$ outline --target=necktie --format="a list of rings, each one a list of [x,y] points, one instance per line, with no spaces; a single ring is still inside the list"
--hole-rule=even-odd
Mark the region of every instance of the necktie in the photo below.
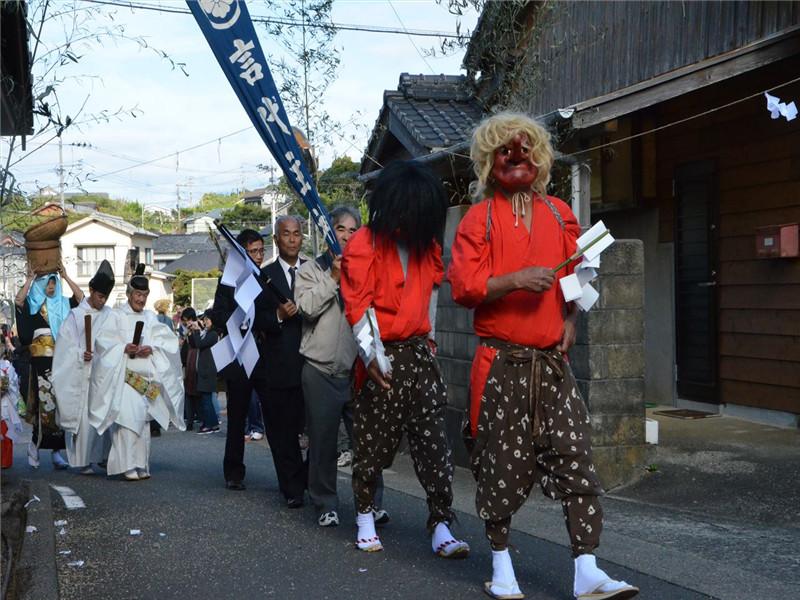
[[[298,267],[291,267],[289,268],[290,280],[290,288],[292,292],[293,293],[295,286],[295,275],[297,268]]]

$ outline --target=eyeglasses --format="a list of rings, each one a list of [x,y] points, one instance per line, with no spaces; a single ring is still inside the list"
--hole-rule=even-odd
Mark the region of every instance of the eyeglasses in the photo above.
[[[251,249],[247,250],[247,253],[251,255],[262,255],[265,253],[265,249],[262,247],[263,248],[259,248]]]

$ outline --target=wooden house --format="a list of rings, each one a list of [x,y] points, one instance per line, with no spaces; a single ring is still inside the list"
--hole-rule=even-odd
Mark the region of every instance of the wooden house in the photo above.
[[[465,57],[466,78],[460,85],[471,93],[458,101],[488,113],[504,109],[518,110],[539,118],[551,129],[560,158],[554,173],[554,192],[569,200],[584,225],[602,218],[616,237],[643,240],[645,267],[645,400],[655,403],[703,409],[797,427],[800,410],[800,260],[797,256],[797,226],[800,221],[800,119],[769,113],[765,91],[786,104],[800,103],[800,2],[491,2],[487,2]],[[459,139],[433,147],[421,145],[412,122],[396,114],[404,101],[402,81],[398,91],[388,93],[361,169],[367,182],[376,175],[373,159],[415,158],[430,164],[447,179],[470,178],[467,131]],[[453,201],[469,202],[463,193]]]

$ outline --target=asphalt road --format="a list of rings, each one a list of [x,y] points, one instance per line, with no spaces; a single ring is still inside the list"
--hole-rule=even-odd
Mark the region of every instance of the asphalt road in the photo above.
[[[337,599],[455,599],[484,597],[481,583],[491,576],[491,557],[480,520],[459,512],[456,533],[470,542],[474,550],[467,560],[449,561],[434,557],[424,527],[427,512],[424,500],[387,488],[384,503],[393,521],[380,531],[386,551],[374,554],[361,553],[352,546],[355,535],[352,495],[345,474],[340,475],[341,527],[325,529],[318,527],[313,507],[288,511],[280,497],[269,453],[264,442],[247,444],[248,489],[242,493],[225,490],[221,473],[224,433],[207,436],[171,431],[153,440],[150,481],[128,482],[53,470],[46,455],[38,472],[28,469],[18,445],[14,470],[3,473],[4,479],[23,477],[72,488],[85,502],[86,509],[67,510],[59,493],[51,492],[53,521],[66,520],[67,524],[54,527],[56,562],[61,599],[226,599],[230,598]],[[513,535],[515,565],[520,586],[530,599],[572,599],[572,560],[566,547],[515,531]],[[708,597],[650,576],[600,561],[609,573],[642,587],[641,598],[649,600],[688,600]],[[84,561],[82,566],[69,566],[76,561]],[[131,536],[132,528],[142,532]]]

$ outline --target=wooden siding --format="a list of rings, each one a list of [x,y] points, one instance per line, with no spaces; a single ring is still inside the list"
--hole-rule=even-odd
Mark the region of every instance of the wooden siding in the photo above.
[[[517,96],[527,99],[515,102],[515,106],[535,115],[543,115],[557,108],[592,99],[724,53],[740,48],[800,23],[800,2],[604,2],[555,2],[542,23],[535,23],[530,47],[526,51],[526,61],[515,85]]]
[[[718,246],[719,360],[720,398],[721,402],[800,413],[800,259],[757,259],[755,253],[756,227],[800,221],[800,118],[791,122],[769,119],[763,95],[657,133],[657,184],[662,241],[672,241],[672,179],[676,167],[686,161],[716,160],[719,177],[719,221],[717,225]],[[662,125],[771,87],[790,79],[800,71],[800,57],[793,57],[765,69],[738,77],[734,80],[689,94],[661,106],[653,112]],[[800,82],[773,91],[780,98],[800,100]]]

